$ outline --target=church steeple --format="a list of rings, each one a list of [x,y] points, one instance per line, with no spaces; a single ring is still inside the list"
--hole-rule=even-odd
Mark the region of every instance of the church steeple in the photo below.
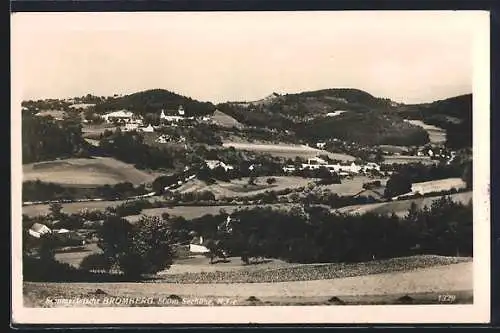
[[[161,110],[160,119],[165,119],[166,117],[166,116],[163,109]]]

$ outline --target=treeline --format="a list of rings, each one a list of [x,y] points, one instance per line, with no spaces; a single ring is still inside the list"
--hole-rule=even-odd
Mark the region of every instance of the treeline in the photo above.
[[[107,200],[123,199],[135,196],[143,195],[147,193],[146,186],[142,185],[135,187],[131,182],[124,182],[112,185],[105,185],[94,187],[85,188],[81,187],[73,187],[63,186],[59,184],[37,180],[35,181],[27,181],[23,182],[22,193],[23,202],[30,201],[68,200],[101,198]]]
[[[181,221],[176,223],[176,229],[180,237],[185,230],[195,232],[209,238],[219,240],[226,251],[235,256],[244,255],[259,257],[279,258],[291,262],[311,263],[326,262],[354,262],[421,254],[428,254],[454,256],[472,256],[472,204],[464,205],[453,202],[449,197],[443,197],[433,203],[431,207],[419,211],[413,205],[406,217],[400,218],[395,216],[368,214],[351,216],[334,214],[320,207],[307,207],[305,212],[289,212],[273,210],[269,208],[260,208],[238,211],[232,214],[233,221],[228,228],[221,228],[224,224],[225,216],[206,216],[190,221]]]
[[[398,173],[402,173],[408,176],[412,182],[422,182],[450,178],[464,178],[464,181],[472,176],[472,163],[471,161],[467,163],[452,164],[425,165],[421,163],[415,164],[402,164],[391,166],[392,170]],[[388,166],[382,166],[382,169],[386,168]]]
[[[141,169],[166,169],[173,168],[177,153],[173,150],[160,147],[155,147],[147,145],[144,141],[144,137],[140,134],[136,132],[121,132],[120,130],[113,132],[106,131],[100,141],[99,148],[101,154],[116,158],[124,162],[132,164]]]
[[[290,262],[305,263],[316,263],[339,262],[348,263],[422,254],[453,256],[473,256],[473,230],[472,203],[465,205],[453,202],[449,197],[443,197],[421,211],[413,204],[406,216],[366,214],[362,215],[349,215],[333,214],[328,210],[317,206],[283,211],[260,207],[233,212],[228,223],[226,213],[222,212],[218,215],[208,215],[190,220],[165,214],[161,217],[143,217],[139,222],[132,224],[115,214],[108,214],[97,229],[98,244],[103,253],[90,255],[82,262],[81,270],[111,272],[117,269],[126,276],[139,279],[145,274],[152,274],[169,267],[174,257],[173,244],[188,244],[194,235],[203,235],[211,251],[225,250],[230,256],[276,258]],[[55,276],[44,268],[54,266],[53,252],[55,247],[48,235],[34,245],[29,242],[29,237],[26,233],[23,249],[26,257],[32,259],[23,261],[25,271],[39,278],[62,280],[68,277],[64,275]],[[38,259],[31,254],[33,245],[38,251]],[[34,265],[42,270],[33,270]],[[49,265],[38,265],[46,261]]]
[[[34,116],[28,113],[23,113],[22,118],[22,153],[23,163],[30,163],[54,159],[64,157],[84,157],[88,156],[87,145],[82,136],[81,125],[79,119],[75,117],[69,117],[61,121],[56,121],[50,117],[40,117]]]

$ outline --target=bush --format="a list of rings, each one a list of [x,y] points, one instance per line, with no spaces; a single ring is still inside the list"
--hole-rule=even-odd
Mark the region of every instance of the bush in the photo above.
[[[96,270],[100,271],[101,270],[108,271],[112,268],[112,264],[113,264],[111,259],[103,254],[99,253],[95,253],[85,257],[80,264],[80,269],[86,270],[89,271]]]
[[[267,177],[266,183],[270,185],[276,183],[276,178],[272,177],[268,178]]]

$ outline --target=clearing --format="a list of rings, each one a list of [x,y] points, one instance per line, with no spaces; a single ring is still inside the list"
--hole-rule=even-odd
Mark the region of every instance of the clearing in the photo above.
[[[244,150],[271,155],[284,158],[289,158],[293,159],[298,156],[304,158],[311,158],[320,155],[326,155],[335,160],[346,161],[354,161],[355,157],[346,154],[334,153],[303,145],[279,144],[246,143],[244,142],[227,142],[223,143],[223,147],[233,147],[238,150]]]
[[[413,125],[419,126],[421,127],[428,132],[429,136],[430,143],[435,144],[442,144],[447,141],[446,140],[446,130],[443,129],[435,126],[426,124],[420,120],[404,120],[407,122]]]
[[[91,158],[74,158],[49,161],[23,165],[23,181],[33,181],[38,179],[44,182],[50,182],[63,185],[82,186],[86,187],[93,186],[99,186],[107,184],[112,185],[123,182],[129,182],[135,185],[152,182],[156,178],[157,174],[151,173],[137,169],[133,165],[122,162],[113,158],[105,157],[95,157]]]
[[[212,122],[217,125],[223,127],[231,127],[229,128],[235,127],[240,129],[246,126],[243,125],[234,118],[218,110],[216,110],[211,117]]]
[[[424,182],[416,183],[412,184],[412,192],[415,193],[425,194],[434,192],[447,191],[454,189],[458,189],[457,190],[466,188],[466,183],[460,178],[446,178],[448,179],[443,179]]]
[[[384,155],[383,157],[384,159],[383,164],[394,164],[392,163],[401,164],[422,163],[428,165],[435,164],[439,163],[437,161],[433,160],[428,156],[415,156],[393,155]]]
[[[434,197],[420,198],[414,199],[395,201],[361,205],[356,205],[344,207],[334,210],[338,212],[350,214],[364,214],[369,212],[379,214],[390,214],[394,213],[399,216],[403,216],[407,214],[412,204],[415,203],[419,209],[423,208],[425,206],[430,206],[434,201],[444,197],[442,196],[436,196]],[[472,198],[472,191],[468,192],[459,193],[448,195],[452,200],[466,205]]]

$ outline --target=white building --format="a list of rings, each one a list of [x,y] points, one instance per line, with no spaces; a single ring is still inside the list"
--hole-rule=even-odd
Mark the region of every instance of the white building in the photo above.
[[[139,127],[140,126],[136,123],[126,123],[123,129],[125,131],[133,131],[138,129]]]
[[[105,121],[105,122],[109,123],[117,120],[121,120],[127,122],[131,122],[134,117],[134,116],[133,112],[125,110],[118,110],[120,111],[111,112],[104,115],[102,117]]]
[[[166,143],[170,141],[170,137],[166,135],[162,135],[158,137],[156,141],[159,143]]]
[[[185,116],[185,111],[182,105],[179,105],[178,112],[179,116],[183,116],[181,117]]]
[[[146,127],[144,127],[140,129],[144,132],[148,132],[150,133],[154,132],[154,129],[152,125],[150,124]]]
[[[320,149],[324,149],[326,145],[326,143],[324,142],[317,142],[316,145],[317,148]]]
[[[34,223],[28,231],[28,233],[32,236],[36,238],[40,238],[43,235],[47,234],[52,233],[51,229],[46,226],[46,225],[38,223]]]
[[[205,162],[208,168],[210,169],[214,169],[220,166],[221,167],[225,169],[226,171],[234,169],[234,167],[230,165],[228,165],[221,161],[217,160],[206,160]]]

